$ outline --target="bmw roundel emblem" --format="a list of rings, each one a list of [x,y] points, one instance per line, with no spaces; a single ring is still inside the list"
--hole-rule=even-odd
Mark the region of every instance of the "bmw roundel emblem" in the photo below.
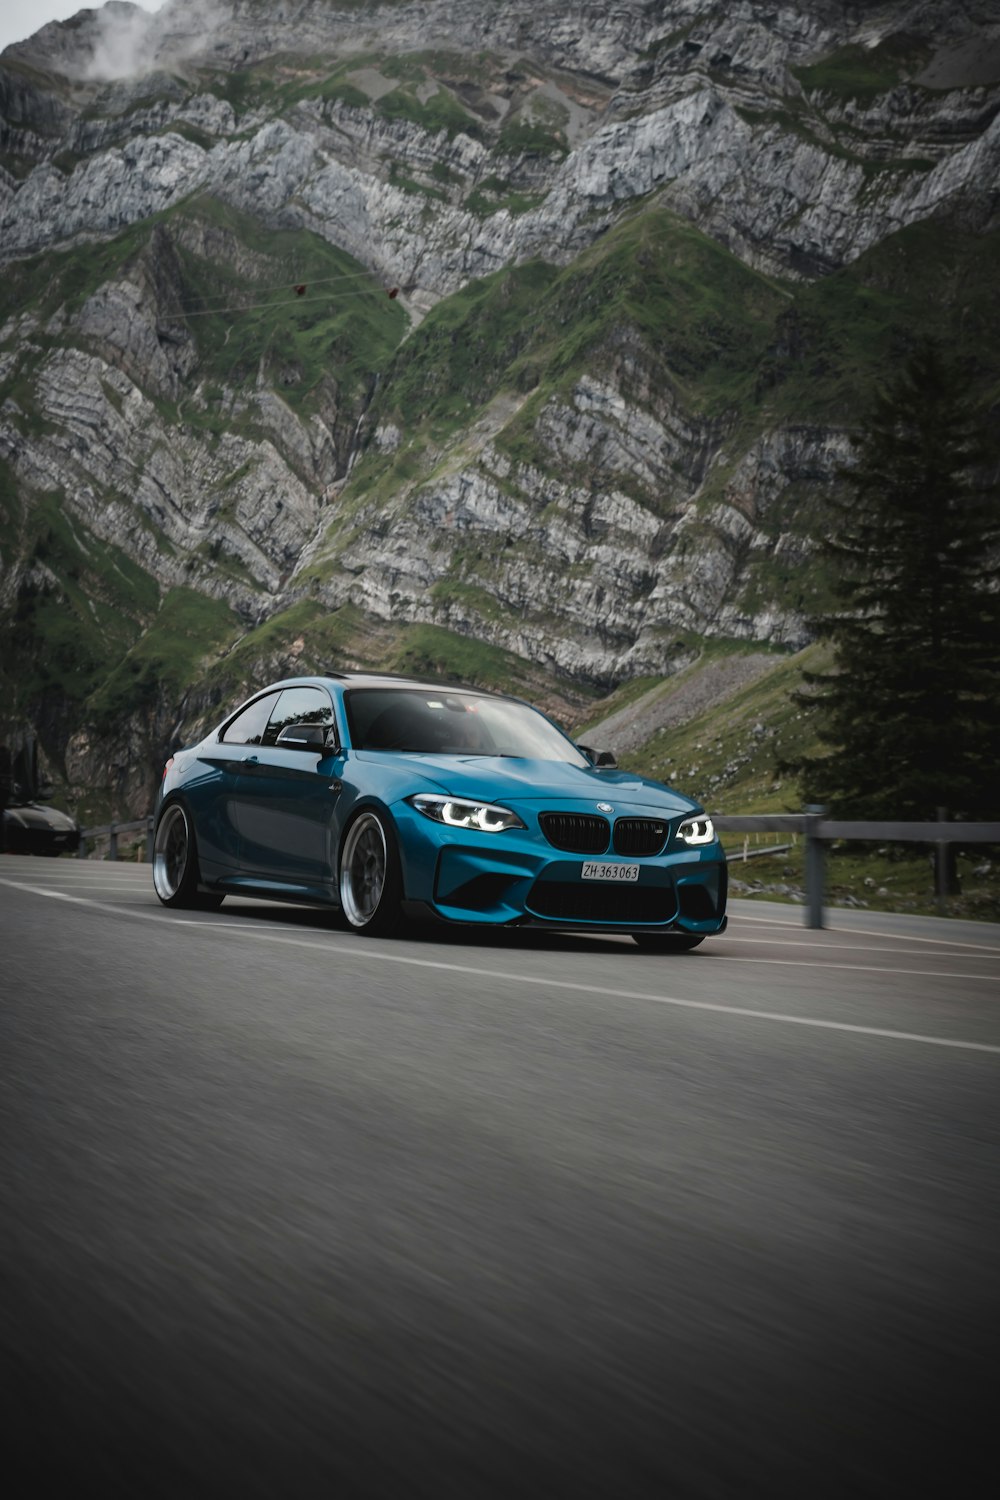
[[[596,803],[597,810],[603,813],[612,813],[614,809],[613,805],[603,802]]]

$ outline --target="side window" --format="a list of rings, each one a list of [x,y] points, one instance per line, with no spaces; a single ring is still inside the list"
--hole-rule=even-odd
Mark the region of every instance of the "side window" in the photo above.
[[[262,737],[270,715],[281,695],[277,693],[269,693],[251,703],[228,725],[221,737],[222,742],[233,744],[258,744],[262,742]]]
[[[265,745],[275,745],[281,730],[292,724],[311,724],[332,726],[334,722],[332,706],[328,696],[322,689],[310,687],[297,687],[284,690],[272,711],[261,741]]]

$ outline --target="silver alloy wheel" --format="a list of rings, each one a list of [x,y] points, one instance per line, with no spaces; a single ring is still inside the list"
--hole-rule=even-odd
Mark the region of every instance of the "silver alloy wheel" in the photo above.
[[[379,818],[371,813],[362,813],[351,827],[342,853],[340,873],[340,898],[345,917],[354,928],[362,928],[369,923],[377,911],[386,881],[387,869],[387,853],[385,833]]]
[[[183,884],[190,856],[190,838],[187,818],[182,807],[175,803],[164,812],[155,832],[153,859],[153,880],[156,891],[161,900],[170,901],[177,897]]]

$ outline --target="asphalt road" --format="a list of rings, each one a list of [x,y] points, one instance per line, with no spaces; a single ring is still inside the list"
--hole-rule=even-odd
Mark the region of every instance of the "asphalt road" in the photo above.
[[[996,1493],[995,1427],[1000,1293],[1000,928],[835,913],[833,930],[808,933],[797,910],[736,903],[729,934],[686,956],[650,956],[626,940],[426,933],[382,944],[332,930],[320,914],[239,900],[210,915],[168,913],[154,900],[147,867],[0,857],[0,1252],[6,1470],[27,1459],[22,1492],[148,1496],[970,1496]]]

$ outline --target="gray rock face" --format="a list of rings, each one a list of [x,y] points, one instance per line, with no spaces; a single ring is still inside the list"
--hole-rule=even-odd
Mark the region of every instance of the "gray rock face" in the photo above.
[[[516,461],[497,437],[521,406],[509,393],[446,443],[420,476],[370,500],[350,483],[365,436],[365,401],[332,380],[311,411],[295,406],[264,367],[240,380],[207,376],[178,294],[184,258],[259,282],[276,279],[266,250],[219,218],[171,215],[201,196],[252,219],[263,231],[307,230],[355,258],[375,288],[400,285],[412,324],[472,279],[537,259],[565,268],[629,215],[653,203],[679,214],[750,266],[791,283],[842,268],[901,228],[951,213],[977,232],[996,227],[1000,178],[1000,20],[992,3],[886,0],[880,6],[625,0],[613,7],[567,0],[435,0],[400,7],[171,0],[154,16],[117,2],[50,26],[0,58],[0,261],[13,267],[41,251],[58,258],[161,216],[147,251],[128,255],[45,320],[27,308],[0,331],[0,456],[26,495],[62,491],[67,509],[131,555],[165,587],[182,582],[228,602],[252,623],[312,591],[331,608],[350,603],[382,619],[436,622],[598,683],[669,666],[679,631],[796,643],[805,640],[805,602],[787,590],[747,592],[767,561],[784,577],[808,558],[809,540],[789,519],[792,492],[828,486],[847,449],[839,432],[779,420],[765,433],[739,434],[737,419],[705,419],[673,390],[658,388],[625,336],[612,367],[589,370],[539,403],[531,435],[537,462]],[[389,459],[408,439],[397,422],[383,423],[367,451]]]
[[[804,91],[792,69],[847,43],[869,45],[913,22],[910,5],[886,6],[880,20],[861,25],[842,9],[817,4],[800,13],[744,3],[720,11],[701,0],[650,9],[636,2],[608,11],[562,3],[529,6],[438,3],[359,14],[317,4],[297,6],[293,24],[280,7],[212,7],[206,32],[202,8],[173,0],[143,31],[151,67],[187,51],[233,62],[288,48],[288,25],[294,24],[297,50],[324,49],[338,62],[372,43],[400,51],[437,46],[535,57],[540,64],[604,81],[606,97],[566,158],[551,157],[536,181],[545,198],[536,210],[513,217],[504,209],[483,219],[457,205],[440,208],[428,223],[412,197],[383,179],[388,163],[427,170],[437,161],[468,184],[491,165],[497,151],[481,141],[335,104],[319,113],[307,107],[254,127],[252,114],[238,122],[229,101],[154,78],[169,96],[129,112],[111,88],[103,120],[68,120],[65,108],[7,78],[7,119],[23,131],[44,131],[49,159],[63,148],[86,156],[69,174],[41,163],[9,193],[0,226],[4,254],[21,254],[142,219],[202,187],[273,221],[306,223],[381,273],[391,264],[427,295],[442,295],[470,278],[535,254],[564,262],[600,233],[621,205],[655,191],[754,265],[784,272],[843,265],[893,230],[965,198],[994,198],[985,215],[993,223],[1000,163],[1000,86],[939,93],[906,85],[879,96],[871,112],[857,100]],[[90,23],[76,28],[77,54],[68,54],[62,29],[50,26],[8,56],[52,62],[85,75],[97,43]],[[975,34],[977,13],[924,6],[920,20],[961,32]],[[868,188],[872,166],[883,160],[885,178],[875,199]],[[201,146],[180,133],[185,125],[202,134]]]

